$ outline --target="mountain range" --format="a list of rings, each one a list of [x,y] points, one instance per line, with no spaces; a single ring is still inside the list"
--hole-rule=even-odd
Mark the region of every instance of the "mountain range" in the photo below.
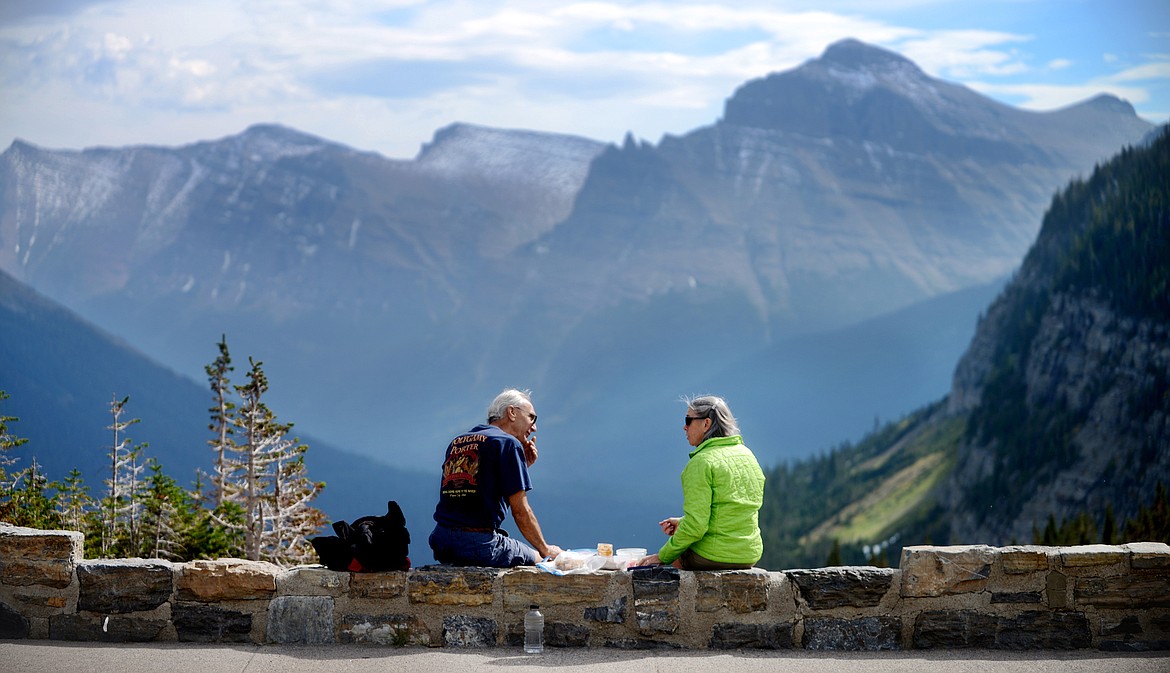
[[[799,68],[746,83],[729,97],[721,120],[654,145],[629,138],[619,147],[567,136],[456,125],[440,130],[412,161],[395,161],[270,124],[252,127],[237,136],[178,148],[136,147],[59,151],[16,140],[0,157],[0,270],[183,376],[197,381],[223,333],[236,355],[265,361],[275,410],[309,434],[397,469],[433,472],[448,437],[478,421],[492,394],[509,385],[533,388],[541,422],[543,505],[561,523],[589,510],[612,523],[637,506],[651,526],[623,527],[621,535],[640,536],[677,504],[677,476],[685,459],[679,423],[681,394],[721,392],[741,416],[748,441],[767,464],[790,460],[861,435],[875,422],[927,403],[943,391],[977,317],[1033,241],[1052,193],[1153,128],[1122,101],[1105,95],[1052,113],[1023,112],[928,75],[899,55],[847,39]],[[615,529],[580,527],[583,543]],[[875,352],[881,364],[867,371],[858,354]]]

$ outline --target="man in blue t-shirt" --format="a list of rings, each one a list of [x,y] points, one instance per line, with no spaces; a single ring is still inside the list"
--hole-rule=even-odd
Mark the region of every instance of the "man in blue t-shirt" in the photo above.
[[[555,558],[563,550],[546,542],[525,493],[532,488],[527,469],[537,460],[535,433],[537,416],[527,391],[508,389],[499,394],[489,407],[487,421],[454,438],[446,450],[438,504],[434,516],[437,525],[428,539],[436,560],[445,564],[503,567],[535,564],[543,558]],[[508,536],[500,527],[509,508],[521,533],[531,546]]]

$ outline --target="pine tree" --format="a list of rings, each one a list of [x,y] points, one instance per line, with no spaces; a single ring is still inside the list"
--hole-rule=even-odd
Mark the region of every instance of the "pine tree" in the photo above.
[[[316,533],[324,521],[324,515],[309,505],[324,485],[307,480],[303,459],[308,447],[296,439],[285,438],[292,425],[280,423],[262,399],[269,385],[261,363],[249,358],[248,384],[234,387],[241,399],[236,420],[243,442],[226,449],[235,456],[225,455],[225,473],[233,476],[237,482],[224,490],[228,498],[239,505],[243,514],[242,528],[245,556],[252,560],[266,560],[281,564],[295,563],[311,557],[307,537]],[[220,525],[232,525],[219,516]]]
[[[324,483],[314,483],[308,478],[304,460],[304,455],[308,447],[294,439],[291,452],[277,460],[274,472],[277,477],[273,483],[273,522],[268,531],[269,537],[263,542],[269,558],[282,565],[310,563],[317,557],[308,539],[313,535],[326,523],[326,518],[321,511],[308,505],[324,487]]]
[[[1108,545],[1116,544],[1116,523],[1112,505],[1111,503],[1106,505],[1104,517],[1102,536],[1102,543]]]
[[[8,423],[18,421],[18,417],[8,416],[0,414],[0,520],[10,521],[14,518],[16,505],[13,501],[13,494],[17,488],[18,477],[14,474],[10,480],[6,470],[16,463],[16,458],[7,455],[10,450],[27,442],[27,439],[17,437],[8,433]],[[9,395],[4,391],[0,389],[0,401],[8,399]]]
[[[6,513],[5,520],[14,525],[42,529],[56,529],[60,527],[60,517],[56,510],[56,501],[45,492],[52,487],[34,457],[30,467],[17,473],[10,494],[9,502],[11,509]]]
[[[230,398],[232,390],[228,374],[235,369],[231,364],[231,359],[225,335],[221,335],[221,340],[218,344],[219,354],[213,363],[205,367],[212,393],[213,405],[209,410],[211,417],[209,428],[213,433],[213,438],[207,442],[215,453],[215,459],[212,478],[214,507],[221,507],[230,496],[227,491],[232,485],[231,475],[227,474],[228,466],[227,459],[230,453],[237,450],[234,439],[236,420],[236,405]]]
[[[10,435],[7,423],[19,420],[15,417],[0,415],[0,519],[12,524],[43,529],[65,528],[86,533],[87,546],[95,537],[90,514],[92,500],[88,495],[88,487],[83,485],[81,473],[74,468],[62,483],[49,482],[34,457],[30,467],[8,476],[4,470],[15,463],[15,459],[5,455],[8,450],[24,444],[29,440]],[[0,400],[9,399],[9,394],[0,390]],[[56,492],[52,495],[48,494],[50,489]]]
[[[69,530],[85,532],[87,523],[87,516],[92,507],[93,501],[89,494],[89,487],[85,485],[80,471],[74,467],[58,487],[57,505],[62,525]]]
[[[142,528],[144,534],[139,550],[142,557],[176,560],[186,560],[188,538],[195,514],[190,495],[171,478],[163,473],[161,464],[151,458],[147,465],[150,473],[145,482]]]
[[[141,419],[122,420],[129,397],[125,397],[119,401],[115,395],[109,407],[114,422],[106,428],[113,432],[113,442],[110,449],[110,478],[106,480],[107,494],[102,503],[101,556],[106,557],[117,554],[119,546],[134,548],[137,542],[137,526],[140,515],[140,505],[137,488],[143,465],[139,463],[144,445],[131,448],[131,439],[123,435],[125,430]]]
[[[843,565],[839,540],[834,539],[831,549],[826,559],[825,564],[826,567],[839,566]]]
[[[14,448],[22,445],[27,442],[27,439],[14,436],[9,434],[8,429],[8,423],[18,421],[18,417],[0,415],[0,484],[6,479],[5,468],[14,464],[17,460],[6,453]],[[4,391],[0,389],[0,402],[11,397]]]
[[[1149,506],[1143,504],[1133,518],[1126,521],[1124,528],[1126,541],[1131,542],[1145,541],[1170,543],[1170,503],[1165,486],[1159,481],[1156,486],[1153,503]]]

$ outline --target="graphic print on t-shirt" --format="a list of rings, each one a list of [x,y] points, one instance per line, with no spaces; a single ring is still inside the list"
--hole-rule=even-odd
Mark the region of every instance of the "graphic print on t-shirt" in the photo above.
[[[458,436],[452,443],[448,455],[444,463],[441,490],[445,495],[459,495],[473,493],[477,490],[478,482],[479,458],[480,443],[486,440],[486,436],[479,434]]]

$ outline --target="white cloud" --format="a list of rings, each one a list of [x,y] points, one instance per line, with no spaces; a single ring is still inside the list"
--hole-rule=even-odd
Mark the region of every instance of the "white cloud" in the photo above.
[[[1009,75],[1025,72],[1028,68],[1019,55],[1011,48],[1004,46],[1026,42],[1032,38],[1028,36],[994,31],[965,30],[961,31],[941,31],[927,34],[904,41],[898,46],[901,53],[917,63],[923,70],[936,76],[958,79],[963,79],[988,75]]]
[[[1170,80],[1170,59],[1155,61],[1125,69],[1111,76],[1109,80],[1116,82],[1122,82],[1152,80]]]
[[[986,95],[1007,97],[1017,99],[1020,107],[1040,111],[1054,110],[1084,101],[1102,93],[1112,94],[1133,104],[1144,102],[1148,97],[1148,92],[1140,87],[1127,87],[1105,81],[1097,81],[1089,83],[1066,85],[1032,84],[995,84],[983,82],[969,82],[968,86]]]
[[[1164,61],[1129,68],[1108,79],[1097,73],[1079,84],[1055,85],[1041,78],[1057,69],[1067,78],[1083,61],[1071,52],[1037,57],[1030,51],[1037,37],[1029,32],[925,28],[893,20],[888,2],[877,15],[868,2],[772,2],[763,0],[678,2],[546,2],[534,0],[273,0],[262,3],[208,0],[198,3],[111,0],[68,16],[35,17],[0,27],[0,79],[9,100],[28,101],[0,112],[0,141],[15,134],[53,144],[88,133],[91,139],[76,144],[117,143],[137,129],[187,141],[194,129],[229,134],[257,122],[278,121],[359,147],[397,155],[412,154],[441,124],[457,121],[575,133],[615,142],[628,130],[649,139],[711,123],[735,88],[746,80],[797,66],[841,38],[852,37],[902,53],[930,73],[1035,107],[1065,104],[1107,90],[1137,102],[1149,94],[1143,83],[1167,79]],[[80,123],[75,111],[99,106],[107,123]],[[897,7],[948,8],[947,0],[903,0]],[[979,24],[978,12],[956,24],[960,28]],[[60,105],[49,115],[36,111]],[[155,142],[153,136],[130,142]]]

